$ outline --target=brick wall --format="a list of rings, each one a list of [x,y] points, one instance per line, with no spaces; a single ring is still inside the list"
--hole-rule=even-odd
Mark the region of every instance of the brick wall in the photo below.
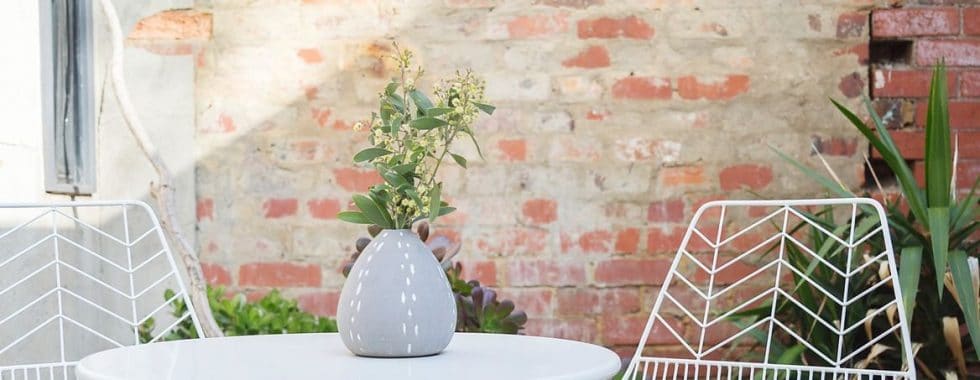
[[[948,69],[950,122],[954,138],[959,137],[960,159],[957,169],[958,188],[969,188],[980,173],[980,4],[974,1],[921,1],[907,1],[901,7],[875,10],[872,14],[871,32],[872,92],[879,110],[889,116],[889,124],[896,142],[905,157],[913,160],[915,174],[921,181],[924,176],[924,166],[921,160],[924,153],[924,128],[932,66],[941,58],[945,59]]]
[[[499,110],[475,129],[488,159],[480,161],[473,150],[465,150],[470,170],[445,169],[446,193],[460,211],[442,220],[435,232],[463,243],[462,260],[471,275],[497,288],[531,315],[527,333],[592,341],[630,353],[686,223],[701,202],[721,198],[794,197],[823,194],[816,185],[780,162],[767,143],[818,167],[808,149],[815,143],[850,186],[860,187],[863,177],[861,153],[868,147],[826,101],[831,96],[857,108],[868,87],[868,25],[871,0],[821,0],[788,6],[778,1],[449,0],[412,2],[320,0],[264,1],[198,0],[199,7],[213,14],[213,40],[197,57],[197,177],[199,242],[210,280],[255,294],[279,286],[313,312],[331,314],[343,279],[338,270],[364,229],[335,220],[336,211],[347,208],[351,196],[378,181],[377,174],[351,164],[351,155],[365,145],[366,135],[350,130],[353,123],[368,117],[392,67],[380,58],[390,52],[390,37],[415,50],[427,69],[428,81],[468,66],[488,78],[488,95]]]

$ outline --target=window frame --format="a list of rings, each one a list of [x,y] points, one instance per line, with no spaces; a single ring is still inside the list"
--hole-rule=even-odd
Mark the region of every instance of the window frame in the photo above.
[[[93,14],[91,0],[39,0],[40,23],[41,76],[44,183],[45,191],[49,193],[75,195],[92,195],[96,189],[96,136],[94,72]],[[57,50],[54,27],[56,23],[53,5],[62,1],[74,2],[76,6],[75,15],[76,34],[74,55],[77,77],[77,86],[73,94],[76,113],[74,121],[77,145],[77,170],[74,182],[65,181],[59,178],[58,148],[59,140],[57,133],[55,102],[56,88],[55,55]]]

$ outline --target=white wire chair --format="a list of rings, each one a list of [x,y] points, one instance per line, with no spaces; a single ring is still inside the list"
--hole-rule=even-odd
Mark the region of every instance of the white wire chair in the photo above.
[[[201,329],[178,269],[157,218],[146,203],[131,201],[90,201],[41,204],[0,204],[0,379],[74,379],[74,365],[85,355],[111,348],[153,342],[166,337],[175,328],[192,328],[202,337]],[[183,314],[175,315],[173,305],[179,302],[185,305]]]
[[[886,215],[880,204],[870,198],[843,199],[748,201],[712,201],[697,209],[659,293],[635,353],[623,379],[667,379],[690,378],[723,379],[915,379],[908,321],[904,311]],[[647,342],[656,343],[658,348],[647,347]],[[661,351],[658,358],[650,351]]]

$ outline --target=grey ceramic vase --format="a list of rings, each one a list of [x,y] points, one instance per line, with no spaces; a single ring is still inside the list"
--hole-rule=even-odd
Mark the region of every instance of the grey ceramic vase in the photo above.
[[[375,357],[412,357],[434,355],[444,350],[451,340],[455,331],[457,316],[455,300],[444,271],[428,247],[411,230],[384,230],[378,234],[362,252],[352,267],[340,295],[337,314],[338,329],[344,345],[355,355]]]

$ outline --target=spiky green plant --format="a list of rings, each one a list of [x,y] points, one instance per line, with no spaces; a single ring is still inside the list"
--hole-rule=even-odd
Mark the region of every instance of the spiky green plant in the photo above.
[[[924,344],[917,357],[918,368],[930,377],[935,376],[931,370],[948,370],[954,357],[964,357],[971,347],[980,360],[980,299],[977,295],[980,280],[975,268],[980,242],[969,240],[980,227],[975,213],[979,198],[976,191],[980,178],[975,179],[972,188],[965,197],[957,197],[954,171],[955,151],[951,147],[945,66],[940,62],[933,71],[926,117],[924,166],[925,170],[924,186],[919,185],[884,123],[866,97],[864,102],[871,121],[871,126],[840,103],[832,100],[833,104],[868,141],[880,155],[897,179],[900,198],[885,198],[893,246],[899,254],[899,281],[903,291],[903,304],[912,321],[913,341]],[[775,150],[778,155],[838,196],[852,197],[856,194],[836,181],[803,164],[782,152]],[[966,325],[970,339],[960,348],[956,338],[943,337],[943,320],[951,318]],[[961,375],[965,375],[965,366],[957,365]]]

